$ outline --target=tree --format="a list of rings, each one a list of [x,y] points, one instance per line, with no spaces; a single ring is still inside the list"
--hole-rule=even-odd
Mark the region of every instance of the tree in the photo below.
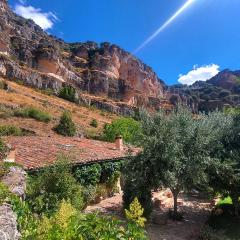
[[[137,139],[137,135],[138,137],[141,132],[140,122],[139,124],[139,122],[131,118],[120,118],[115,120],[110,124],[105,125],[104,130],[104,139],[111,142],[115,141],[115,139],[117,135],[121,135],[126,143],[136,143]]]
[[[59,123],[54,129],[57,133],[64,136],[68,136],[71,137],[75,135],[76,131],[76,127],[73,121],[72,120],[71,116],[69,112],[65,111],[61,117]]]
[[[223,197],[230,196],[232,199],[234,209],[234,213],[237,217],[239,215],[240,207],[239,199],[240,195],[240,115],[234,111],[230,113],[232,119],[230,128],[226,130],[221,140],[223,145],[222,149],[215,152],[215,156],[217,160],[212,166],[209,170],[210,181],[210,185],[213,187],[216,192],[221,193]]]
[[[226,116],[218,112],[207,115],[199,115],[196,119],[192,116],[191,112],[183,108],[179,107],[168,115],[162,111],[154,115],[145,115],[142,124],[143,133],[142,142],[143,151],[129,162],[127,168],[130,173],[127,173],[132,183],[139,184],[143,183],[152,189],[163,187],[170,188],[174,199],[174,215],[177,215],[177,201],[180,191],[185,190],[190,190],[195,186],[203,182],[207,183],[208,176],[206,172],[207,167],[212,163],[211,154],[213,148],[217,149],[221,147],[219,139],[223,129],[229,124]],[[139,198],[141,204],[145,207]],[[126,201],[125,196],[123,201]]]

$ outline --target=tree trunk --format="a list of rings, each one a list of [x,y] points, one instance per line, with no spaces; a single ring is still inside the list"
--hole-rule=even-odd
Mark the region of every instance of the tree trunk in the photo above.
[[[232,200],[234,209],[234,214],[237,218],[239,215],[239,197],[237,196],[232,196]]]
[[[178,211],[178,206],[177,202],[179,191],[176,189],[172,189],[171,191],[173,195],[174,205],[174,216],[176,216]]]

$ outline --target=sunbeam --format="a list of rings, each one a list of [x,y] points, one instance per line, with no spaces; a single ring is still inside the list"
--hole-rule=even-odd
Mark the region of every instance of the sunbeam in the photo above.
[[[165,29],[181,14],[196,0],[189,0],[179,9],[162,25],[145,41],[136,49],[133,52],[133,54],[135,54],[145,47],[148,44],[154,39]]]

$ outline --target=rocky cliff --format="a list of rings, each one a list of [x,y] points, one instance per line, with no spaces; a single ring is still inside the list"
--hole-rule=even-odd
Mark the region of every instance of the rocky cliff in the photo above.
[[[83,93],[105,98],[131,106],[135,107],[140,106],[159,108],[161,104],[161,100],[164,96],[164,91],[165,85],[157,76],[152,69],[130,54],[115,45],[108,43],[103,43],[99,45],[95,42],[77,43],[68,44],[61,40],[47,34],[37,25],[31,20],[24,19],[11,11],[5,0],[0,0],[0,72],[1,76],[14,80],[20,80],[28,85],[43,89],[50,88],[57,93],[62,86],[66,84],[74,86],[78,91],[79,96]]]
[[[240,107],[240,71],[231,71],[226,69],[218,73],[217,75],[205,82],[199,81],[190,86],[176,85],[169,87],[166,95],[171,104],[175,105],[179,103],[183,103],[191,107],[194,112],[203,111],[208,112],[217,109],[222,109],[225,107]]]
[[[16,15],[8,6],[6,0],[0,0],[0,76],[12,80],[20,81],[26,85],[42,89],[52,89],[56,95],[64,85],[70,85],[75,88],[78,101],[86,104],[95,106],[113,112],[126,115],[133,113],[137,107],[145,107],[151,109],[156,109],[163,108],[172,109],[175,105],[179,103],[187,105],[195,112],[209,110],[226,106],[236,106],[240,104],[240,71],[234,71],[225,70],[213,78],[206,82],[199,82],[189,86],[178,85],[167,87],[162,80],[160,80],[151,68],[133,56],[116,45],[105,42],[100,44],[94,42],[78,43],[67,43],[62,40],[49,35],[31,20],[28,20]]]

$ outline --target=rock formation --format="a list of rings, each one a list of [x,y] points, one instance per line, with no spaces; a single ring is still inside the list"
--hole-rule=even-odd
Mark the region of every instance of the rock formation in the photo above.
[[[233,72],[226,70],[220,73],[215,77],[205,83],[201,82],[194,84],[190,87],[184,86],[175,86],[167,87],[162,80],[160,80],[151,68],[139,60],[116,45],[105,42],[100,44],[93,42],[77,43],[67,43],[60,39],[49,35],[31,20],[22,18],[11,11],[7,4],[7,0],[0,0],[0,76],[4,77],[11,80],[17,80],[22,82],[27,85],[42,89],[50,88],[57,94],[63,85],[72,85],[76,90],[79,102],[91,105],[121,114],[128,114],[132,113],[139,107],[144,107],[157,110],[161,108],[173,108],[177,103],[181,103],[191,107],[194,112],[201,110],[210,110],[216,107],[221,108],[226,105],[236,106],[240,103],[239,99],[240,91],[239,83],[240,71]],[[231,99],[223,97],[224,93],[219,93],[224,89],[230,91]],[[214,89],[214,95],[208,95],[209,89]]]
[[[0,240],[16,240],[20,239],[21,235],[18,231],[17,224],[17,217],[16,215],[13,211],[11,205],[5,203],[5,204],[1,205],[0,208]],[[25,195],[26,185],[26,172],[19,167],[10,167],[9,171],[6,176],[2,179],[2,182],[8,187],[11,192],[15,194],[19,197],[23,199],[24,199]]]
[[[129,106],[144,106],[148,107],[159,108],[164,94],[165,85],[157,76],[152,69],[130,54],[115,45],[108,43],[99,44],[92,42],[68,44],[61,40],[47,34],[37,25],[32,20],[28,20],[16,15],[7,6],[6,1],[1,0],[0,15],[0,75],[9,79],[22,81],[28,85],[43,89],[50,88],[57,93],[63,84],[69,84],[79,90],[79,94],[84,93],[104,98],[112,99],[114,101],[123,103]]]

